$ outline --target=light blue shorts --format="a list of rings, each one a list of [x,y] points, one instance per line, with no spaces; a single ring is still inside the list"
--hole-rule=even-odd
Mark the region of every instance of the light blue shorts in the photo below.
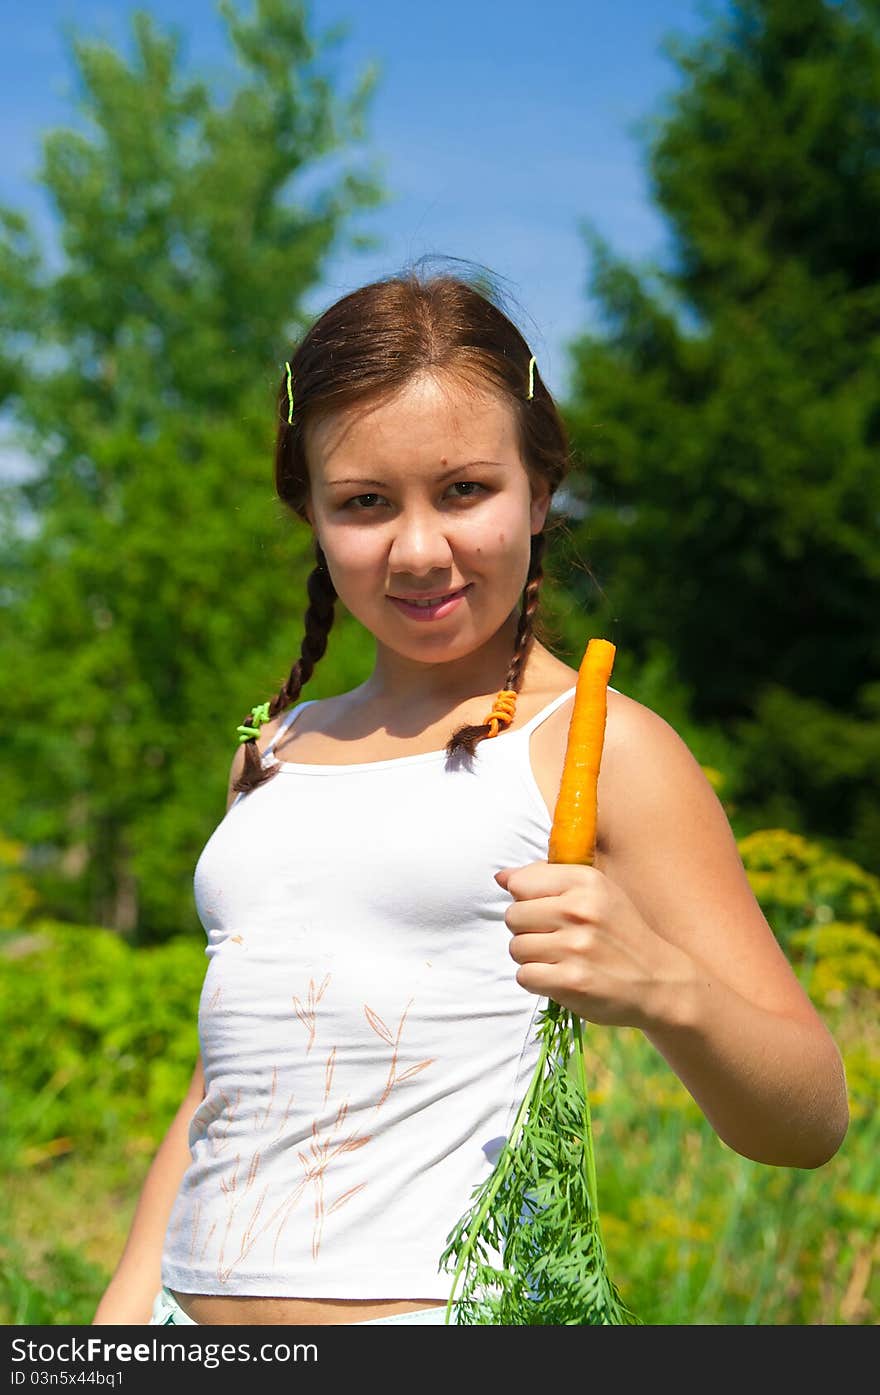
[[[163,1286],[154,1301],[149,1325],[199,1325],[185,1313],[169,1290]],[[446,1307],[442,1304],[434,1307],[410,1311],[386,1317],[371,1319],[352,1325],[429,1324],[444,1324]],[[454,1316],[449,1322],[454,1324]]]

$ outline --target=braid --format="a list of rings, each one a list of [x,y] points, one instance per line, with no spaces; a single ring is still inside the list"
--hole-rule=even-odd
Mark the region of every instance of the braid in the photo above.
[[[463,749],[473,756],[477,744],[481,739],[494,737],[512,721],[525,663],[533,636],[534,617],[538,608],[540,586],[543,579],[542,559],[546,544],[546,537],[543,531],[532,536],[530,565],[519,619],[514,650],[503,688],[497,696],[491,713],[482,725],[462,725],[450,737],[446,747],[447,754],[452,755]]]
[[[290,708],[297,700],[302,689],[312,676],[316,664],[326,653],[329,633],[334,619],[334,608],[337,595],[320,546],[316,543],[318,563],[308,576],[307,585],[309,603],[305,616],[305,633],[302,643],[300,656],[292,666],[288,676],[278,693],[269,703],[269,719]],[[232,788],[239,792],[248,791],[278,774],[278,768],[264,767],[255,737],[243,743],[245,748],[245,762],[243,772],[233,784]]]

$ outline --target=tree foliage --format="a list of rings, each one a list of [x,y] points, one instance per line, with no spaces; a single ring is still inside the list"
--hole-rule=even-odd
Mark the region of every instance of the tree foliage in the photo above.
[[[736,792],[754,827],[777,821],[810,832],[870,867],[878,867],[880,744],[880,550],[877,545],[880,516],[880,246],[880,8],[875,1],[746,0],[729,6],[699,39],[668,45],[683,80],[663,111],[646,125],[653,192],[671,233],[668,267],[625,265],[587,222],[582,230],[594,256],[590,285],[601,326],[573,342],[574,369],[568,415],[584,469],[577,546],[596,572],[603,592],[598,628],[636,660],[659,646],[671,655],[671,667],[693,694],[695,720],[722,723],[749,752],[750,779]],[[574,577],[583,605],[596,609],[590,586]]]
[[[194,857],[221,809],[237,725],[253,703],[275,690],[298,652],[311,552],[308,530],[289,536],[271,485],[276,392],[289,346],[311,319],[302,302],[340,242],[363,249],[375,240],[349,226],[354,216],[384,199],[373,170],[340,169],[306,198],[298,190],[306,175],[312,187],[326,157],[363,139],[365,110],[377,73],[368,69],[350,98],[340,98],[324,61],[343,31],[313,37],[306,5],[288,0],[258,0],[247,19],[222,4],[242,79],[224,106],[201,81],[179,75],[177,37],[160,34],[145,11],[133,15],[134,54],[130,62],[103,42],[72,40],[89,133],[54,129],[44,137],[41,177],[55,208],[64,263],[52,272],[24,216],[0,208],[0,400],[34,469],[29,480],[3,487],[0,545],[0,666],[12,679],[0,696],[7,735],[1,756],[7,833],[30,845],[46,911],[152,938],[196,925],[190,886]]]

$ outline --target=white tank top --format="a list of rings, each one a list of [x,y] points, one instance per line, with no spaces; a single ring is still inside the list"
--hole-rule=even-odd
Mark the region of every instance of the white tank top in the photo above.
[[[439,1257],[478,1185],[489,1176],[537,1062],[536,1015],[548,1002],[518,985],[505,914],[511,896],[494,882],[494,872],[546,858],[551,819],[531,768],[530,733],[576,691],[573,685],[520,727],[479,743],[472,761],[437,751],[360,764],[320,765],[278,761],[269,747],[261,759],[279,771],[268,783],[237,797],[201,852],[193,875],[196,906],[209,943],[198,1018],[206,1094],[189,1123],[190,1160],[169,1218],[161,1264],[162,1283],[184,1293],[330,1298],[447,1299],[453,1276],[439,1268]],[[276,739],[310,702],[301,702],[280,723]]]

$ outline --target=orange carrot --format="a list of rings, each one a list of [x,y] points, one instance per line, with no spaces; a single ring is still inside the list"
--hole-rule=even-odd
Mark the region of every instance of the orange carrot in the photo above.
[[[606,639],[591,638],[580,665],[561,779],[549,840],[548,861],[552,863],[571,863],[592,864],[597,826],[597,783],[604,740],[607,711],[607,689],[617,648]]]

